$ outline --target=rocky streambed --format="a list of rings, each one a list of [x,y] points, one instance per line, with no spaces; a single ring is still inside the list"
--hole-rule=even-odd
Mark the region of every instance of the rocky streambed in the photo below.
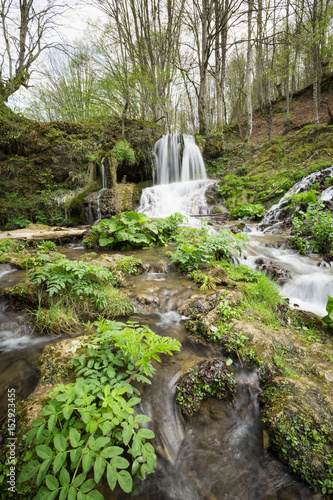
[[[137,487],[137,498],[144,499],[226,500],[231,499],[304,499],[321,498],[320,492],[324,483],[332,479],[333,429],[333,349],[332,334],[320,318],[308,312],[292,310],[285,303],[276,308],[274,325],[244,304],[248,291],[246,282],[225,269],[214,271],[215,290],[202,290],[189,278],[178,273],[160,247],[129,253],[142,261],[142,274],[127,278],[122,290],[137,308],[130,319],[150,326],[157,333],[181,340],[182,349],[171,358],[163,359],[150,386],[145,386],[140,410],[152,417],[151,427],[156,435],[154,443],[158,456],[157,471]],[[230,401],[208,398],[201,404],[200,411],[190,419],[184,417],[176,400],[178,379],[198,363],[215,359],[228,360],[228,371],[234,374],[236,385],[235,397]],[[55,383],[71,380],[72,374],[68,364],[75,339],[67,338],[54,343],[54,338],[43,337],[50,345],[45,348],[39,362],[39,383],[33,392],[20,406],[21,437],[43,404],[48,393]],[[10,351],[2,344],[2,359],[26,359],[26,351],[16,348]],[[20,388],[11,371],[4,367],[3,389],[13,386]],[[97,258],[100,265],[110,267],[113,251]],[[60,248],[61,252],[72,258],[79,258],[82,250]],[[130,497],[116,490],[113,495],[106,493],[106,498],[120,499]],[[106,492],[106,485],[102,480],[97,489]],[[3,313],[14,314],[6,305]],[[30,391],[20,391],[21,399]],[[36,384],[36,375],[30,389]],[[89,259],[96,261],[96,254]],[[18,369],[24,379],[24,371]]]

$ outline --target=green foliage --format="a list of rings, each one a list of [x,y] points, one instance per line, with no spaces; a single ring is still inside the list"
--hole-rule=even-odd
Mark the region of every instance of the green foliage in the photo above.
[[[7,262],[11,263],[17,267],[24,269],[28,269],[40,265],[44,265],[62,257],[62,254],[56,252],[57,248],[53,242],[49,241],[43,241],[37,243],[33,241],[23,242],[7,239],[0,240],[0,262]]]
[[[184,215],[176,212],[168,217],[157,219],[155,221],[158,228],[162,233],[163,237],[167,239],[167,241],[171,241],[175,240],[179,230],[180,225],[185,221],[187,222],[188,220]]]
[[[326,307],[327,315],[322,318],[325,323],[332,327],[333,325],[333,298],[329,296],[328,297],[327,303]]]
[[[117,259],[115,263],[117,268],[125,274],[128,275],[137,275],[142,273],[143,271],[142,261],[132,256],[122,256],[121,259]]]
[[[200,284],[201,284],[200,289],[200,291],[205,291],[203,290],[211,289],[215,290],[216,289],[216,285],[214,277],[209,275],[205,274],[198,270],[197,270],[190,272],[189,276],[193,279],[195,283]]]
[[[99,246],[110,248],[119,247],[125,249],[148,247],[155,244],[164,245],[166,242],[161,232],[158,228],[155,222],[151,220],[148,216],[132,211],[122,213],[118,216],[114,216],[109,219],[104,219],[100,221],[95,230],[99,233]]]
[[[113,287],[119,283],[119,278],[116,272],[81,261],[71,261],[63,258],[52,264],[48,264],[41,268],[34,269],[29,272],[28,277],[39,291],[39,306],[34,315],[35,322],[40,329],[46,329],[56,334],[74,331],[80,320],[95,319],[98,313],[103,312],[104,316],[113,317],[133,313],[133,307],[126,297]]]
[[[260,203],[256,204],[246,203],[237,203],[235,208],[231,209],[229,213],[229,218],[235,219],[246,218],[250,218],[256,220],[260,219],[264,215],[265,209]]]
[[[255,271],[257,274],[257,281],[242,284],[238,287],[244,291],[244,296],[242,300],[242,306],[248,308],[266,324],[275,327],[279,327],[280,323],[276,315],[277,310],[279,306],[284,304],[284,300],[281,295],[279,287],[264,273],[259,271]]]
[[[260,271],[254,270],[246,266],[241,264],[242,265],[235,266],[229,262],[222,260],[220,264],[218,264],[227,269],[229,278],[236,281],[242,281],[248,283],[256,283],[259,279],[262,274]]]
[[[309,203],[306,213],[300,211],[300,217],[295,217],[293,220],[294,231],[295,235],[290,240],[293,246],[297,248],[302,254],[307,253],[311,251],[325,255],[333,255],[333,216],[331,212],[324,212],[322,200],[319,200],[315,203]]]
[[[231,307],[228,302],[229,301],[225,300],[219,304],[218,309],[219,313],[221,316],[222,321],[226,321],[231,319],[233,318],[238,319],[242,316],[241,315],[242,312],[240,308]]]
[[[27,461],[18,478],[18,484],[34,479],[38,492],[34,499],[53,498],[101,499],[105,497],[94,489],[104,475],[111,491],[118,485],[127,493],[132,492],[134,476],[145,479],[146,475],[152,473],[156,465],[156,456],[153,446],[146,440],[154,437],[154,433],[140,424],[150,422],[149,416],[135,413],[134,406],[140,403],[137,389],[131,385],[131,381],[148,382],[155,371],[151,363],[153,359],[160,361],[158,353],[168,353],[180,349],[180,342],[167,337],[160,337],[152,332],[147,326],[141,326],[133,323],[125,324],[104,320],[96,323],[98,330],[96,334],[79,342],[77,346],[85,351],[71,361],[78,376],[73,383],[57,385],[50,394],[51,398],[40,412],[41,417],[34,421],[26,439],[26,444],[29,449],[26,454]]]
[[[111,153],[117,160],[119,162],[125,162],[129,164],[134,164],[136,160],[135,158],[135,154],[129,143],[125,140],[120,140],[122,141],[118,141],[112,150]]]
[[[211,234],[204,224],[200,230],[192,228],[182,228],[176,238],[177,246],[170,259],[178,265],[179,271],[189,273],[208,263],[224,258],[230,258],[231,253],[237,249],[240,253],[246,239],[246,235],[235,235],[229,231],[223,230],[218,234]]]
[[[232,399],[236,385],[233,375],[228,373],[226,369],[226,365],[222,359],[215,359],[210,361],[202,361],[180,378],[177,384],[177,395],[176,400],[185,416],[190,417],[200,409],[201,402],[208,397],[216,397],[220,399]]]
[[[177,213],[163,219],[154,220],[143,214],[132,211],[128,212],[124,212],[118,216],[114,216],[109,219],[104,219],[91,229],[90,233],[84,241],[85,246],[93,247],[97,239],[99,246],[110,248],[119,248],[123,250],[134,248],[138,248],[147,247],[155,245],[164,245],[170,240],[174,240],[180,225],[186,217]]]
[[[302,205],[307,207],[310,203],[316,203],[317,197],[318,192],[314,190],[311,187],[311,190],[300,193],[291,194],[286,198],[291,201],[290,207],[294,211],[299,207]]]
[[[59,294],[71,294],[76,300],[82,297],[88,297],[100,305],[101,308],[106,306],[105,300],[99,294],[102,284],[109,284],[115,285],[118,279],[112,272],[107,269],[91,265],[90,263],[79,261],[71,261],[67,259],[62,259],[54,263],[31,271],[27,274],[35,285],[43,288],[47,293],[49,297]]]

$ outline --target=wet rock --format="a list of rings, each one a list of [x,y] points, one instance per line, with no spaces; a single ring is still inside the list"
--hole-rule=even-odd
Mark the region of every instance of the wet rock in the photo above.
[[[273,447],[278,453],[282,460],[287,461],[291,470],[301,475],[302,479],[320,489],[321,480],[331,479],[332,456],[331,449],[332,424],[333,410],[333,402],[332,397],[319,391],[316,383],[306,377],[297,380],[283,377],[276,377],[272,384],[265,391],[264,398],[266,402],[263,409],[263,416],[266,429],[269,433]]]
[[[246,226],[247,225],[243,222],[240,222],[233,225],[229,228],[230,231],[235,234],[243,232]]]
[[[263,271],[270,277],[275,281],[281,285],[283,285],[288,282],[291,278],[291,274],[287,270],[282,267],[277,265],[273,262],[262,258],[255,259],[256,269]]]
[[[236,385],[232,374],[228,373],[225,362],[222,359],[216,358],[209,361],[205,360],[198,363],[194,367],[181,377],[177,384],[177,402],[180,406],[183,414],[189,418],[200,409],[201,402],[208,397],[215,397],[219,399],[224,399],[231,400],[234,394]]]
[[[219,300],[222,295],[219,291],[209,295],[198,297],[193,298],[186,302],[178,308],[178,312],[183,315],[187,317],[193,318],[199,314],[207,313],[213,309],[217,304]]]

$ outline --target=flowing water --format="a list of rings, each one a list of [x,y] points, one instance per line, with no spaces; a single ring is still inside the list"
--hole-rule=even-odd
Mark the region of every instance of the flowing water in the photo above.
[[[173,134],[169,134],[162,137],[156,144],[154,150],[156,161],[156,173],[154,169],[154,186],[143,190],[138,211],[146,214],[151,217],[165,217],[177,212],[187,215],[203,215],[209,213],[209,208],[205,197],[206,190],[216,181],[208,180],[202,156],[193,136]]]
[[[100,199],[102,194],[107,188],[107,180],[105,170],[105,158],[103,158],[101,162],[101,167],[102,183],[102,187],[97,196],[97,219],[98,221],[101,220],[102,216],[100,206]]]
[[[158,458],[157,470],[145,482],[136,484],[135,493],[131,496],[118,490],[112,493],[105,488],[105,499],[110,500],[133,498],[140,500],[306,500],[315,499],[313,495],[302,485],[269,453],[263,450],[262,428],[260,420],[259,396],[260,390],[257,372],[234,364],[229,368],[234,372],[237,385],[237,391],[234,404],[211,398],[204,402],[199,413],[190,420],[184,420],[175,400],[177,380],[182,373],[202,359],[223,358],[219,348],[189,336],[184,325],[185,320],[176,310],[183,302],[199,293],[192,281],[179,275],[163,256],[163,248],[154,248],[129,253],[141,259],[147,272],[128,280],[126,291],[137,303],[137,313],[130,319],[149,325],[156,333],[177,338],[182,344],[182,350],[171,357],[164,355],[151,384],[144,387],[139,411],[147,414],[153,419],[149,426],[155,433],[154,444]],[[0,317],[2,328],[0,335],[0,354],[2,361],[0,412],[4,413],[7,387],[17,387],[18,398],[23,399],[33,390],[37,382],[36,362],[44,345],[55,340],[30,331],[23,316],[13,312],[5,300],[0,303]],[[171,154],[172,161],[164,158],[160,165],[178,162],[173,174],[162,184],[158,184],[148,191],[144,190],[141,206],[145,206],[145,197],[157,200],[146,204],[146,214],[161,215],[181,205],[185,213],[190,213],[190,195],[184,205],[175,201],[177,178],[184,188],[189,183],[202,183],[202,188],[210,182],[200,168],[194,167],[193,158],[198,154],[193,140],[186,137],[172,136],[167,139],[163,137],[155,150],[159,158],[167,149]],[[247,264],[254,265],[255,250],[270,259],[289,261],[292,255],[278,245],[253,232],[252,240],[247,250]],[[2,287],[10,286],[24,279],[24,272],[14,271],[9,266],[0,268]],[[170,187],[168,206],[158,207],[157,188],[166,193]],[[66,251],[68,258],[77,258],[84,250],[71,248]],[[209,211],[205,201],[192,209],[200,213]],[[164,178],[163,167],[157,178],[159,182]],[[304,261],[300,265],[314,267],[311,262]],[[198,188],[191,184],[191,193]],[[194,172],[201,172],[196,179]]]
[[[274,230],[279,228],[282,224],[283,211],[290,202],[289,198],[291,195],[300,193],[310,189],[312,184],[317,183],[322,177],[329,178],[333,176],[333,166],[317,171],[303,178],[293,186],[289,190],[280,200],[277,204],[273,205],[266,213],[260,225],[262,227],[267,227],[266,231],[271,232]],[[323,201],[330,201],[333,197],[333,188],[330,187],[322,191],[320,198]]]

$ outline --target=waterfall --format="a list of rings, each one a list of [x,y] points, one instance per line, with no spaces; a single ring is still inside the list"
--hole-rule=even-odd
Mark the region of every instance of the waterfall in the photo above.
[[[189,135],[167,134],[155,143],[154,152],[156,163],[156,169],[153,173],[154,186],[143,190],[138,211],[153,217],[164,217],[177,212],[192,215],[197,214],[206,215],[209,211],[205,194],[208,187],[216,182],[208,180],[203,159],[199,148],[195,142],[195,138]]]
[[[104,161],[105,163],[105,158],[104,156],[101,162],[102,185],[102,189],[98,192],[97,201],[97,220],[101,220],[102,216],[101,214],[100,203],[100,199],[102,194],[107,188],[107,180],[105,172],[105,168]]]

